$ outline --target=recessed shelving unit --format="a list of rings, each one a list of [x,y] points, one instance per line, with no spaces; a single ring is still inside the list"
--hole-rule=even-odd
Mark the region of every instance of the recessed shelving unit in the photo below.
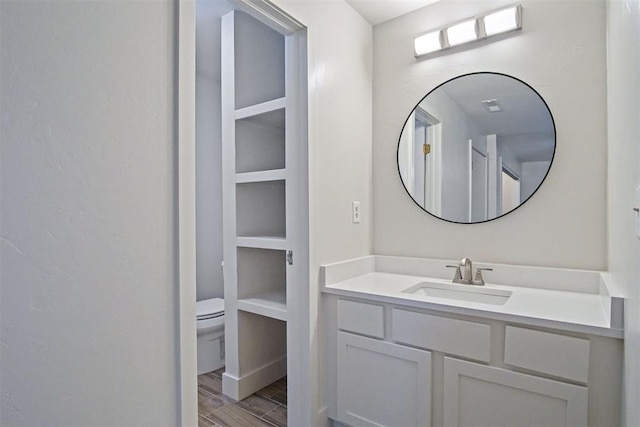
[[[270,111],[236,120],[235,124],[236,150],[236,173],[276,170],[285,168],[285,110],[281,108],[274,111]]]
[[[236,184],[236,220],[238,237],[286,237],[286,204],[285,194],[286,188],[284,179],[276,181],[264,181]]]
[[[240,394],[253,393],[251,385],[258,383],[264,383],[269,384],[286,375],[287,363],[286,353],[287,345],[287,322],[253,313],[244,311],[238,311],[238,335],[239,339],[238,352],[242,356],[237,375],[245,380],[239,383]]]
[[[237,247],[237,263],[238,267],[237,282],[238,309],[249,312],[280,320],[286,320],[286,252],[283,250]]]
[[[236,110],[259,105],[267,102],[285,98],[285,36],[244,13],[234,12],[233,32],[232,37],[234,56],[233,60],[234,70],[234,101],[233,105]]]
[[[287,371],[288,302],[295,285],[293,281],[309,274],[305,263],[293,264],[293,250],[302,247],[301,239],[307,239],[300,232],[300,223],[306,224],[304,204],[306,190],[299,171],[306,171],[306,156],[299,146],[306,143],[303,130],[306,103],[301,101],[301,82],[305,81],[300,63],[306,44],[306,38],[300,33],[283,34],[260,21],[242,12],[234,11],[222,18],[222,120],[225,314],[226,371],[223,377],[223,392],[238,401],[285,375]]]

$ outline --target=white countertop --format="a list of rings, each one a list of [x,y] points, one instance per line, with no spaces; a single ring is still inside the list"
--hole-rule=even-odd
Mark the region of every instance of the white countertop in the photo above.
[[[592,288],[585,292],[550,289],[543,287],[512,286],[487,282],[484,288],[489,288],[512,291],[511,295],[504,305],[497,305],[407,293],[402,291],[423,281],[446,284],[450,284],[452,280],[423,276],[375,271],[375,255],[373,261],[363,258],[354,261],[355,269],[347,263],[336,264],[323,267],[324,286],[321,290],[325,293],[395,304],[462,315],[466,315],[563,330],[619,338],[623,338],[623,330],[611,326],[610,296],[605,292],[594,292]],[[340,274],[334,273],[341,268]],[[384,260],[389,263],[389,256]]]

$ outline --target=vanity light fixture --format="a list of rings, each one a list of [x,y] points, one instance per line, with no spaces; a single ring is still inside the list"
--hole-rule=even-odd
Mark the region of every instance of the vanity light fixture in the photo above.
[[[496,35],[518,30],[522,28],[522,5],[516,5],[502,9],[483,15],[468,19],[440,29],[432,31],[418,37],[414,41],[414,51],[415,57],[418,57],[468,43],[477,40],[481,40]]]

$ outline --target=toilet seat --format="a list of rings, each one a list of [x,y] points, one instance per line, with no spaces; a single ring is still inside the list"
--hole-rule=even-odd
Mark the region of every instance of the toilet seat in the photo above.
[[[213,298],[196,302],[196,308],[197,320],[206,320],[216,318],[224,315],[224,300],[220,298]]]

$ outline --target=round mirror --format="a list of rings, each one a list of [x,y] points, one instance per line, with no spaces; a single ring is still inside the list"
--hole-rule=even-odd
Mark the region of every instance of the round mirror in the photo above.
[[[556,137],[555,124],[547,104],[533,88],[520,80],[504,74],[483,72],[463,75],[452,79],[436,87],[423,98],[408,116],[399,139],[397,155],[399,173],[405,188],[416,204],[430,214],[447,221],[458,223],[477,223],[495,219],[517,208],[529,199],[544,181],[553,161]]]

